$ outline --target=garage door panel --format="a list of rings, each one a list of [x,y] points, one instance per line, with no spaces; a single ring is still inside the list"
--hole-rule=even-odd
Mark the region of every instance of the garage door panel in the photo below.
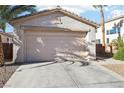
[[[83,48],[81,44],[80,45],[81,40],[83,40],[82,34],[80,33],[71,33],[73,32],[68,33],[58,32],[59,33],[55,32],[37,32],[39,33],[35,32],[36,33],[29,32],[31,33],[27,33],[25,34],[26,42],[26,61],[45,61],[54,60],[54,59],[58,53],[63,52],[63,53],[70,52],[79,52],[83,50]]]
[[[43,36],[43,37],[37,37],[37,35],[35,35],[35,37],[34,36],[27,36],[28,37],[27,39],[28,39],[28,41],[31,40],[29,44],[31,44],[32,46],[34,45],[35,46],[35,44],[39,44],[39,46],[48,46],[49,47],[50,44],[50,48],[52,45],[53,47],[56,46],[56,42],[58,46],[60,44],[61,45],[61,44],[66,46],[68,46],[68,45],[73,45],[73,46],[76,45],[77,46],[77,44],[81,44],[81,42],[78,42],[79,41],[79,38],[78,39],[77,38],[71,37],[70,39],[69,37],[66,38],[66,37],[65,38],[58,37],[58,39],[52,39],[53,37],[49,37],[49,39],[47,39],[46,37]],[[50,42],[50,41],[53,41],[53,42]],[[32,45],[33,42],[33,45]],[[31,39],[32,39],[32,40]]]
[[[25,34],[26,36],[30,36],[34,35],[41,36],[41,35],[46,37],[47,36],[55,36],[55,38],[57,38],[61,36],[66,36],[70,37],[75,36],[79,38],[80,37],[84,37],[86,35],[85,32],[78,32],[64,31],[36,31],[38,32],[32,31],[34,32],[30,31],[26,31]],[[82,35],[82,33],[83,33],[83,34]]]

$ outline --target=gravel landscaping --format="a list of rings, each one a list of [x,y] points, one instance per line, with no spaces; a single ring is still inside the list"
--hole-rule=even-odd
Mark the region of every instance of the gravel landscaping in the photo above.
[[[119,74],[124,77],[124,64],[110,64],[106,65],[102,65],[105,67]]]
[[[7,81],[8,81],[11,76],[16,70],[19,66],[19,64],[15,64],[11,63],[12,64],[7,64],[4,66],[0,67],[0,88],[2,88]]]

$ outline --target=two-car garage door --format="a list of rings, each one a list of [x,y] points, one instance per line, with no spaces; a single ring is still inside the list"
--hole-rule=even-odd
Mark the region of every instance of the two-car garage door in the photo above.
[[[25,61],[31,62],[32,61],[47,61],[54,60],[57,56],[58,54],[64,52],[62,53],[66,53],[68,51],[74,52],[78,52],[83,51],[81,41],[84,36],[82,35],[85,35],[81,32],[74,32],[68,31],[70,32],[56,31],[25,31],[25,51],[24,49],[25,53]]]

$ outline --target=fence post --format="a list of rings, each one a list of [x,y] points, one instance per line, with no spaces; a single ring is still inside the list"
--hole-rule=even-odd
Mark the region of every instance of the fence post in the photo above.
[[[4,65],[4,59],[3,48],[1,34],[0,36],[0,66]]]
[[[0,64],[1,66],[4,65],[4,60],[3,47],[1,41],[0,44]]]

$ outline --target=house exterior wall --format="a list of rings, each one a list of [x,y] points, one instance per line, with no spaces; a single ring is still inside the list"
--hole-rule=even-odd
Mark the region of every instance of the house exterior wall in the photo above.
[[[94,27],[91,26],[81,22],[65,15],[61,13],[57,12],[58,13],[49,14],[51,15],[44,16],[37,18],[35,18],[31,20],[25,20],[23,23],[23,25],[28,26],[36,26],[49,27],[53,27],[64,28],[77,31],[80,30],[89,31],[89,29],[93,29]]]
[[[24,62],[24,44],[25,42],[24,42],[24,30],[20,29],[19,27],[16,26],[16,27],[14,28],[14,31],[16,35],[16,37],[18,41],[17,42],[18,45],[14,46],[15,49],[15,53],[14,53],[15,55],[14,55],[14,60],[15,62]],[[19,44],[18,43],[19,43]]]
[[[96,39],[96,32],[95,34],[96,30],[95,28],[91,30],[87,33],[87,34],[85,38],[85,39],[88,43],[88,47],[90,52],[90,56],[95,57],[93,59],[97,58],[96,57],[96,41],[95,43]]]
[[[124,20],[124,18],[121,18],[119,19],[105,23],[105,44],[108,45],[113,41],[111,40],[117,39],[118,35],[118,33],[112,34],[108,34],[107,36],[107,31],[112,29],[113,26],[114,28],[114,24],[118,24],[121,20]],[[97,29],[96,36],[96,40],[98,40],[98,38],[101,42],[100,41],[101,45],[103,40],[102,39],[102,35],[101,26]],[[122,26],[120,29],[120,34],[123,38],[124,34],[124,23],[123,21]],[[107,38],[109,38],[109,43],[107,43]],[[97,43],[98,43],[98,42],[97,41]]]
[[[14,33],[13,31],[12,35],[9,33],[10,34],[6,33],[1,32],[4,30],[1,30],[0,34],[1,38],[1,42],[4,43],[12,43],[13,45],[13,50],[12,48],[13,52],[12,55],[13,53],[12,57],[13,55],[12,59],[13,57],[12,61],[15,62],[18,55],[21,56],[22,54],[21,55],[17,54],[18,49],[20,48],[20,44],[18,40],[17,41],[17,37],[14,36],[18,33]],[[8,37],[9,40],[7,40]]]
[[[87,41],[89,50],[90,52],[90,56],[91,54],[94,58],[96,57],[96,53],[95,42],[94,43],[95,39],[95,31],[96,31],[95,27],[91,26],[76,20],[65,15],[61,13],[56,13],[46,16],[41,17],[30,20],[25,20],[25,21],[20,23],[16,25],[15,26],[16,30],[15,28],[15,31],[19,37],[19,38],[22,42],[22,45],[18,52],[18,57],[16,61],[19,62],[24,62],[25,52],[24,54],[24,50],[25,46],[24,45],[25,41],[24,43],[25,37],[25,32],[23,27],[28,26],[33,26],[48,27],[55,27],[60,28],[67,29],[75,31],[82,31],[83,34],[83,31],[88,31],[86,36],[85,39]]]
[[[12,37],[10,37],[6,35],[0,34],[2,43],[12,43]]]

